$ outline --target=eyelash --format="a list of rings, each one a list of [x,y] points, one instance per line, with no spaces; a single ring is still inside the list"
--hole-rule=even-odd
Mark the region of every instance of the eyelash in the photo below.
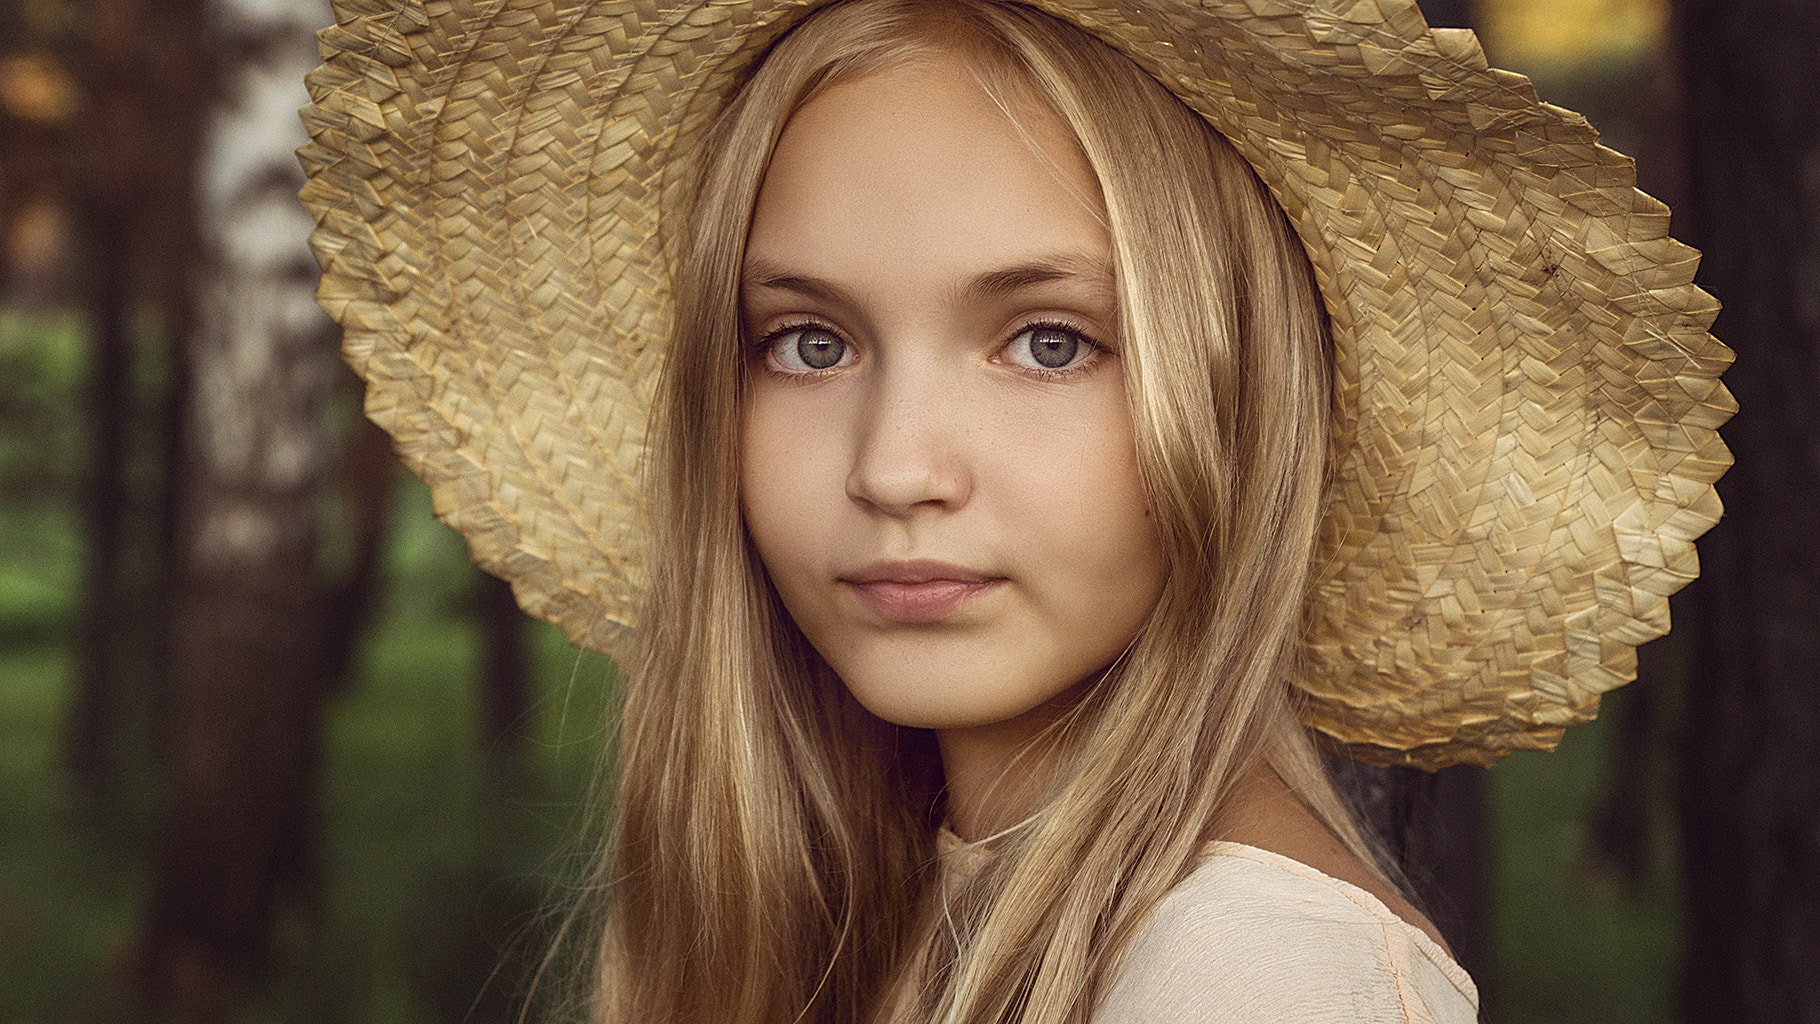
[[[995,352],[1003,352],[1014,342],[1029,332],[1043,330],[1059,331],[1072,335],[1091,350],[1086,357],[1069,366],[1056,368],[1016,367],[1019,371],[1044,379],[1054,380],[1075,376],[1095,368],[1109,350],[1089,334],[1076,325],[1065,321],[1053,319],[1040,319],[1025,323],[1016,329]]]
[[[1019,338],[1032,331],[1047,330],[1061,331],[1072,335],[1091,350],[1087,357],[1069,366],[1054,368],[1040,368],[1018,365],[1014,368],[1024,374],[1047,380],[1062,379],[1084,373],[1096,366],[1110,350],[1076,324],[1055,318],[1042,318],[1020,323],[994,351],[995,357]],[[754,355],[769,374],[789,380],[806,381],[818,379],[843,368],[838,366],[820,370],[798,371],[778,368],[772,364],[771,353],[780,339],[795,332],[810,329],[825,331],[841,339],[844,344],[853,344],[840,331],[824,321],[809,318],[786,323],[765,334],[752,345]]]

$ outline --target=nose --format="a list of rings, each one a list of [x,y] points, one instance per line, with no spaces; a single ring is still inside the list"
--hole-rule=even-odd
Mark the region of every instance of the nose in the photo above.
[[[861,411],[855,451],[846,484],[846,496],[887,516],[904,518],[932,511],[958,509],[970,498],[975,480],[965,450],[965,410],[956,389],[939,374],[906,369],[881,373]]]

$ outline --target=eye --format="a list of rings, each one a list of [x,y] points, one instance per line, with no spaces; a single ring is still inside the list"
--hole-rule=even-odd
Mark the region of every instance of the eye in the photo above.
[[[1003,350],[1005,360],[1016,366],[1045,373],[1071,370],[1088,362],[1099,350],[1097,346],[1078,331],[1060,325],[1041,324],[1028,327],[1009,341]]]
[[[771,336],[766,343],[767,362],[775,369],[786,373],[809,374],[837,368],[851,363],[853,354],[850,345],[837,334],[826,328],[810,325],[788,328]]]

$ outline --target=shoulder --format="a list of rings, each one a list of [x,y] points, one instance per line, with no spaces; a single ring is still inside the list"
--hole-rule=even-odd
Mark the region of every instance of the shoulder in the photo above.
[[[1212,1024],[1218,1022],[1457,1024],[1477,1020],[1477,992],[1471,980],[1442,948],[1365,891],[1281,855],[1233,843],[1215,843],[1204,863],[1162,900],[1126,952],[1095,1018],[1095,1024]]]

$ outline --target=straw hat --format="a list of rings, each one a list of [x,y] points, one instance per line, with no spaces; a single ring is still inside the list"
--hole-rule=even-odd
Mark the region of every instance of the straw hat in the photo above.
[[[1524,77],[1488,68],[1471,32],[1428,29],[1413,0],[1036,0],[1034,5],[1084,27],[1134,59],[1235,144],[1286,210],[1314,265],[1337,340],[1337,480],[1321,538],[1305,691],[1308,723],[1359,759],[1434,767],[1555,745],[1564,726],[1591,717],[1601,693],[1634,677],[1636,646],[1668,629],[1668,597],[1698,573],[1693,542],[1721,513],[1712,485],[1731,460],[1715,431],[1734,408],[1718,378],[1731,353],[1706,332],[1718,305],[1691,283],[1697,254],[1667,236],[1667,208],[1635,190],[1632,162],[1601,145],[1581,116],[1541,103]],[[686,185],[706,127],[770,42],[817,4],[768,0],[335,0],[340,24],[321,33],[325,64],[310,77],[305,200],[316,216],[321,301],[346,329],[345,355],[368,382],[367,409],[433,490],[437,514],[467,537],[476,561],[512,582],[520,603],[588,648],[612,651],[635,621],[642,571],[639,479],[646,417],[670,318],[668,271],[657,225]]]

